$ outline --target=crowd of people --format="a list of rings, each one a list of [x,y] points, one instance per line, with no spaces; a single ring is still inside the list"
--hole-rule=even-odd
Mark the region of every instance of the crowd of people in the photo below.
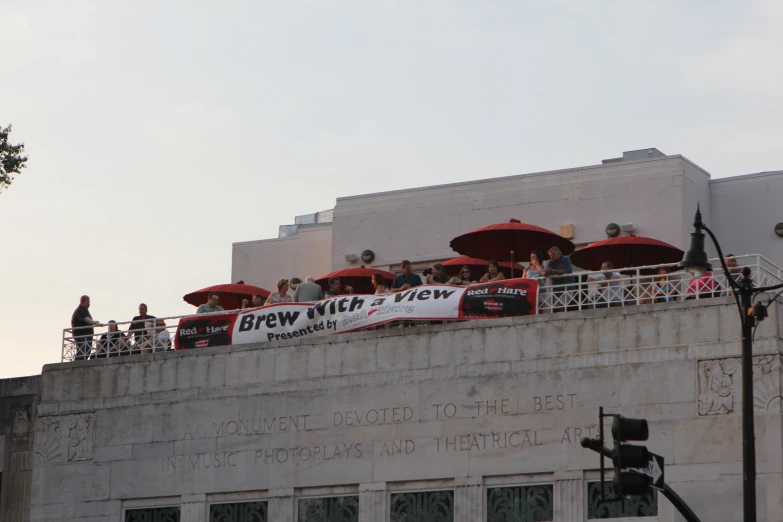
[[[74,360],[93,359],[124,355],[158,352],[172,349],[171,337],[164,320],[148,314],[147,305],[143,303],[138,306],[139,315],[134,316],[127,331],[121,332],[116,321],[111,319],[104,325],[93,318],[89,310],[90,306],[90,296],[83,295],[71,319],[71,329],[76,349]],[[98,339],[94,340],[95,333],[93,328],[107,326],[107,332],[103,333]]]
[[[76,352],[75,360],[101,358],[120,355],[150,353],[172,349],[171,338],[164,321],[148,314],[147,304],[141,303],[126,332],[120,331],[115,320],[107,321],[107,330],[96,341],[94,328],[105,326],[90,316],[90,296],[83,295],[72,316],[71,325]],[[628,278],[615,268],[611,262],[607,261],[602,264],[600,272],[590,272],[584,280],[590,295],[581,301],[581,307],[595,308],[621,306],[631,299],[636,303],[643,304],[728,295],[730,290],[720,288],[712,272],[707,272],[699,278],[688,281],[687,288],[677,284],[672,274],[673,267],[661,266],[653,277],[632,295],[626,286]],[[442,263],[433,263],[424,280],[412,270],[412,263],[406,259],[401,265],[401,273],[397,274],[389,287],[382,273],[374,273],[371,279],[375,295],[392,294],[425,284],[443,284],[464,286],[503,280],[505,276],[496,260],[489,260],[485,273],[476,279],[469,265],[462,266],[457,276],[450,277]],[[547,251],[549,259],[545,261],[541,252],[533,251],[520,277],[536,279],[540,285],[551,287],[554,301],[563,306],[552,308],[557,311],[574,309],[573,303],[577,301],[579,276],[575,274],[570,258],[554,246]],[[265,298],[259,293],[241,301],[240,309],[290,302],[314,302],[327,298],[353,293],[354,289],[347,285],[343,286],[339,277],[329,278],[325,292],[312,276],[308,276],[303,283],[299,278],[277,280],[275,291]],[[198,307],[196,314],[224,312],[218,292],[208,293],[207,302]],[[743,277],[742,270],[733,254],[727,254],[725,260],[732,278],[737,282]]]

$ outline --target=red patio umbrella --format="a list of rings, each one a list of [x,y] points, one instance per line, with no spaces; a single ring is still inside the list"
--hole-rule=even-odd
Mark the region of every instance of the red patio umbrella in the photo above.
[[[316,279],[316,283],[320,285],[324,291],[328,291],[328,280],[335,277],[340,278],[341,290],[346,286],[351,286],[356,294],[373,294],[375,290],[372,284],[371,280],[373,273],[381,273],[389,288],[395,277],[393,273],[373,268],[366,268],[362,266],[358,268],[350,268],[338,270]]]
[[[487,270],[488,260],[480,259],[467,256],[461,256],[441,262],[447,274],[454,277],[459,276],[462,266],[468,266],[471,271],[471,276],[477,281]],[[499,262],[499,271],[503,273],[506,277],[510,277],[512,265],[510,262]],[[518,263],[513,263],[514,273],[520,273],[524,270],[524,266]],[[423,272],[427,276],[431,271],[430,267]]]
[[[261,294],[264,300],[270,295],[269,291],[263,288],[257,286],[245,284],[241,282],[234,284],[224,284],[207,287],[190,293],[183,296],[184,301],[194,306],[198,306],[207,303],[208,295],[213,292],[219,293],[220,299],[220,306],[227,310],[239,309],[243,298],[251,299],[252,295],[257,294]]]
[[[617,268],[624,268],[680,262],[685,252],[672,245],[652,238],[630,235],[605,240],[593,243],[569,256],[572,263],[581,268],[595,271],[600,270],[603,262],[609,261]]]
[[[515,257],[519,259],[526,259],[531,251],[538,250],[544,255],[553,246],[558,246],[565,256],[574,251],[574,243],[551,231],[534,225],[522,223],[518,220],[512,219],[507,223],[503,223],[486,226],[472,231],[452,239],[450,245],[453,250],[461,254],[486,259],[495,259],[499,261],[513,261]]]

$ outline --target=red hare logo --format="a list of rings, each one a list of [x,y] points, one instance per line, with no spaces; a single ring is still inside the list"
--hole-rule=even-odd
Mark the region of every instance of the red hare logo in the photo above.
[[[230,345],[232,336],[231,331],[233,327],[235,316],[197,317],[184,317],[178,326],[176,343],[178,349],[203,348],[209,346],[219,346]]]
[[[368,311],[368,316],[372,316],[374,314],[378,312],[378,309],[376,308]]]
[[[460,305],[460,313],[463,318],[484,318],[523,315],[527,315],[535,312],[536,283],[533,281],[513,280],[482,284],[468,289],[463,296]]]

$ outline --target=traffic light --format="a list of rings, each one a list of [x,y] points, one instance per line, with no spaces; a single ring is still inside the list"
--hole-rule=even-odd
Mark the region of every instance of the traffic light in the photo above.
[[[613,483],[615,494],[622,496],[635,495],[643,495],[647,492],[651,484],[651,479],[648,475],[633,471],[623,471],[629,468],[647,468],[650,461],[650,454],[645,446],[626,444],[627,441],[646,441],[649,435],[648,422],[644,419],[633,419],[615,415],[612,426],[612,434],[614,441],[614,448],[612,452],[612,459],[614,467],[614,474]]]

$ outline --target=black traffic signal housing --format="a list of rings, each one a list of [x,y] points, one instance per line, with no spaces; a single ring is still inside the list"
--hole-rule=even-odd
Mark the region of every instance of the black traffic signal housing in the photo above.
[[[644,419],[633,419],[615,415],[612,426],[612,434],[614,441],[614,448],[612,452],[612,459],[614,467],[614,474],[613,483],[615,494],[622,496],[635,495],[642,495],[648,492],[652,480],[648,475],[632,471],[622,471],[629,468],[647,468],[650,457],[649,452],[645,446],[626,444],[627,441],[646,441],[649,436],[648,422]]]

